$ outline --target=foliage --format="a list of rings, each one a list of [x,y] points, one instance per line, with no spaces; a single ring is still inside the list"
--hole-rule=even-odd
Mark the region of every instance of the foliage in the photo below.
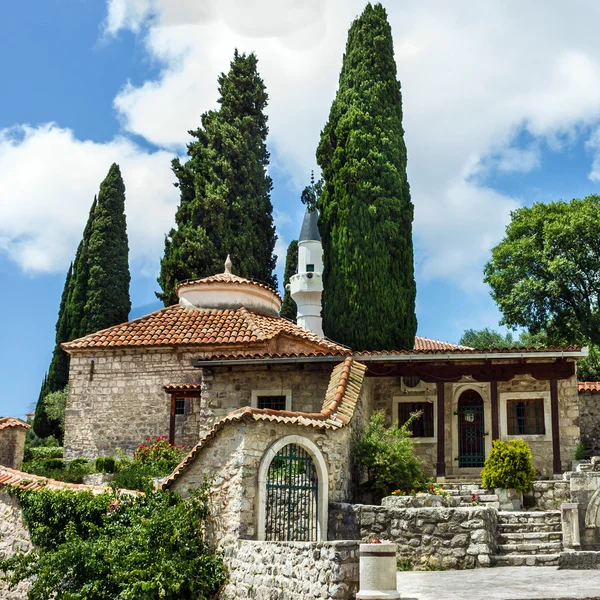
[[[63,447],[59,446],[29,446],[25,445],[24,460],[26,462],[34,460],[40,460],[54,458],[63,458]],[[45,439],[56,440],[53,437],[45,438]]]
[[[584,445],[582,441],[580,440],[577,445],[576,447],[575,454],[575,460],[585,460],[588,456],[588,454]]]
[[[446,497],[450,496],[449,492],[446,490],[439,484],[430,479],[427,483],[424,488],[418,489],[412,489],[408,491],[399,489],[394,490],[391,494],[393,496],[416,496],[426,494],[441,496]]]
[[[413,208],[406,172],[407,157],[402,122],[402,106],[400,85],[396,77],[392,35],[385,9],[379,4],[368,4],[361,16],[354,21],[350,29],[337,92],[317,150],[317,160],[322,169],[324,184],[318,207],[324,258],[323,328],[327,336],[356,350],[413,349],[417,325],[415,310],[416,286],[415,282],[412,237]]]
[[[43,490],[39,492],[16,491],[33,542],[39,546],[27,555],[21,554],[0,563],[0,570],[8,572],[7,578],[14,584],[31,577],[35,578],[27,597],[31,600],[100,600],[119,598],[124,600],[189,599],[207,600],[212,598],[225,579],[225,569],[221,558],[211,553],[204,539],[204,522],[208,514],[206,487],[184,500],[171,492],[158,492],[126,497],[107,493],[95,495],[90,492],[58,491]]]
[[[100,457],[96,458],[95,463],[95,468],[96,472],[101,473],[107,473],[111,474],[115,472],[116,468],[116,461],[114,457],[106,456],[108,457]]]
[[[531,451],[526,441],[513,439],[506,442],[501,440],[494,440],[490,453],[485,462],[481,474],[482,484],[485,489],[502,488],[506,489],[513,488],[522,492],[529,491],[536,476],[532,461]]]
[[[115,475],[110,484],[117,489],[132,489],[145,491],[152,488],[154,479],[164,477],[170,474],[181,461],[184,453],[182,447],[170,444],[166,437],[150,437],[137,447],[133,454],[132,460],[122,455],[117,461],[115,467]]]
[[[324,182],[322,178],[315,182],[314,177],[314,171],[311,171],[311,184],[305,187],[301,195],[301,200],[311,212],[317,209],[318,202],[322,194]]]
[[[516,340],[511,332],[504,334],[496,330],[485,328],[481,330],[467,329],[466,328],[458,344],[479,349],[501,348],[524,347],[545,347],[548,343],[545,332],[541,332],[537,334],[532,334],[527,331],[522,331]]]
[[[179,281],[199,278],[222,272],[226,256],[230,253],[239,275],[256,279],[275,287],[277,282],[273,272],[276,261],[274,250],[276,238],[270,195],[273,183],[267,172],[269,157],[266,144],[268,130],[265,112],[268,98],[263,81],[257,71],[257,57],[253,54],[239,54],[236,49],[228,74],[219,76],[219,109],[204,113],[201,118],[201,127],[189,133],[195,138],[188,146],[188,161],[183,165],[178,158],[172,161],[172,167],[180,193],[180,203],[175,217],[176,225],[167,235],[158,282],[163,292],[156,294],[166,306],[177,302],[175,287]]]
[[[23,463],[22,468],[23,472],[34,474],[56,480],[72,483],[82,483],[83,477],[94,472],[94,467],[91,461],[84,459],[77,459],[70,461],[66,461],[61,458],[55,457],[50,458],[37,458]],[[62,456],[62,447],[60,449]]]
[[[383,411],[376,411],[372,416],[368,426],[358,443],[355,453],[357,464],[365,470],[367,480],[365,486],[381,497],[389,495],[396,490],[420,490],[425,488],[426,482],[422,467],[423,463],[414,453],[414,443],[411,437],[410,427],[413,419],[420,417],[416,413],[401,427],[397,423],[385,428],[385,415]]]
[[[492,287],[492,295],[503,315],[502,323],[512,327],[526,327],[533,333],[546,331],[551,342],[564,340],[569,343],[579,343],[588,341],[600,345],[600,239],[598,232],[600,225],[600,196],[593,195],[582,199],[575,199],[570,202],[535,203],[530,207],[522,207],[512,213],[505,237],[492,251],[492,257],[485,267],[485,280]]]
[[[592,344],[589,344],[589,355],[579,360],[577,364],[578,378],[581,381],[600,381],[600,346]]]
[[[287,250],[284,274],[284,295],[282,305],[280,311],[280,316],[296,322],[297,314],[297,307],[295,301],[292,299],[290,291],[287,289],[291,276],[297,273],[298,257],[298,240],[294,240],[290,242]]]
[[[131,305],[129,290],[130,281],[128,240],[125,213],[125,188],[119,166],[113,163],[100,187],[89,240],[88,253],[89,275],[83,321],[85,333],[97,331],[127,321]]]

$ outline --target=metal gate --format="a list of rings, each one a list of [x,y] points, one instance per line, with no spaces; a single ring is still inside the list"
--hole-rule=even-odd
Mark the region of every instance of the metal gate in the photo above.
[[[458,402],[459,454],[458,461],[460,467],[482,467],[485,459],[484,438],[484,410],[483,401],[480,395],[476,392],[472,390],[468,390],[462,393]]]
[[[269,541],[318,541],[318,475],[312,458],[304,448],[295,444],[288,444],[281,449],[272,460],[268,470],[266,486],[266,516],[265,539]]]

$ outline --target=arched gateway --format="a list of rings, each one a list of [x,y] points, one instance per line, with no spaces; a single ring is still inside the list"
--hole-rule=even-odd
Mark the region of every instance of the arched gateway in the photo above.
[[[326,462],[317,446],[308,439],[298,436],[288,436],[272,444],[263,457],[259,471],[259,513],[258,539],[270,541],[322,541],[326,540],[328,493]]]

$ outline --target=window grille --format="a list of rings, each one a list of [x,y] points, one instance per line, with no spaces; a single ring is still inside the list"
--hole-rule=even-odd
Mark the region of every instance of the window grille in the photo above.
[[[434,437],[434,424],[433,403],[427,402],[398,402],[398,421],[400,426],[408,421],[412,413],[421,411],[422,413],[420,417],[414,420],[409,428],[412,432],[414,438],[423,437],[427,438]]]
[[[545,435],[544,402],[542,398],[536,399],[514,400],[507,400],[508,432],[509,435]]]

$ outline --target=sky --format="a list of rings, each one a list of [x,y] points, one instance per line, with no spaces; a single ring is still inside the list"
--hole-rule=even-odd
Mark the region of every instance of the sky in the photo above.
[[[279,239],[276,248],[280,281],[287,244],[299,234],[303,209],[299,196],[316,166],[315,149],[335,94],[348,28],[364,7],[364,0],[35,0],[21,2],[0,1],[0,376],[0,415],[22,416],[33,408],[52,353],[56,317],[65,275],[79,242],[93,197],[112,162],[120,163],[127,191],[126,208],[130,248],[132,315],[136,317],[159,307],[154,294],[165,233],[173,226],[178,197],[169,163],[174,156],[184,157],[189,130],[199,126],[201,113],[216,107],[218,74],[226,70],[235,50],[256,53],[270,99],[268,109],[274,213]],[[482,279],[483,266],[502,237],[512,210],[532,203],[579,197],[598,192],[600,177],[600,40],[596,31],[600,16],[600,4],[595,0],[543,0],[488,2],[477,0],[386,0],[402,91],[409,180],[415,210],[414,235],[419,335],[457,342],[465,328],[497,327],[501,317]]]

